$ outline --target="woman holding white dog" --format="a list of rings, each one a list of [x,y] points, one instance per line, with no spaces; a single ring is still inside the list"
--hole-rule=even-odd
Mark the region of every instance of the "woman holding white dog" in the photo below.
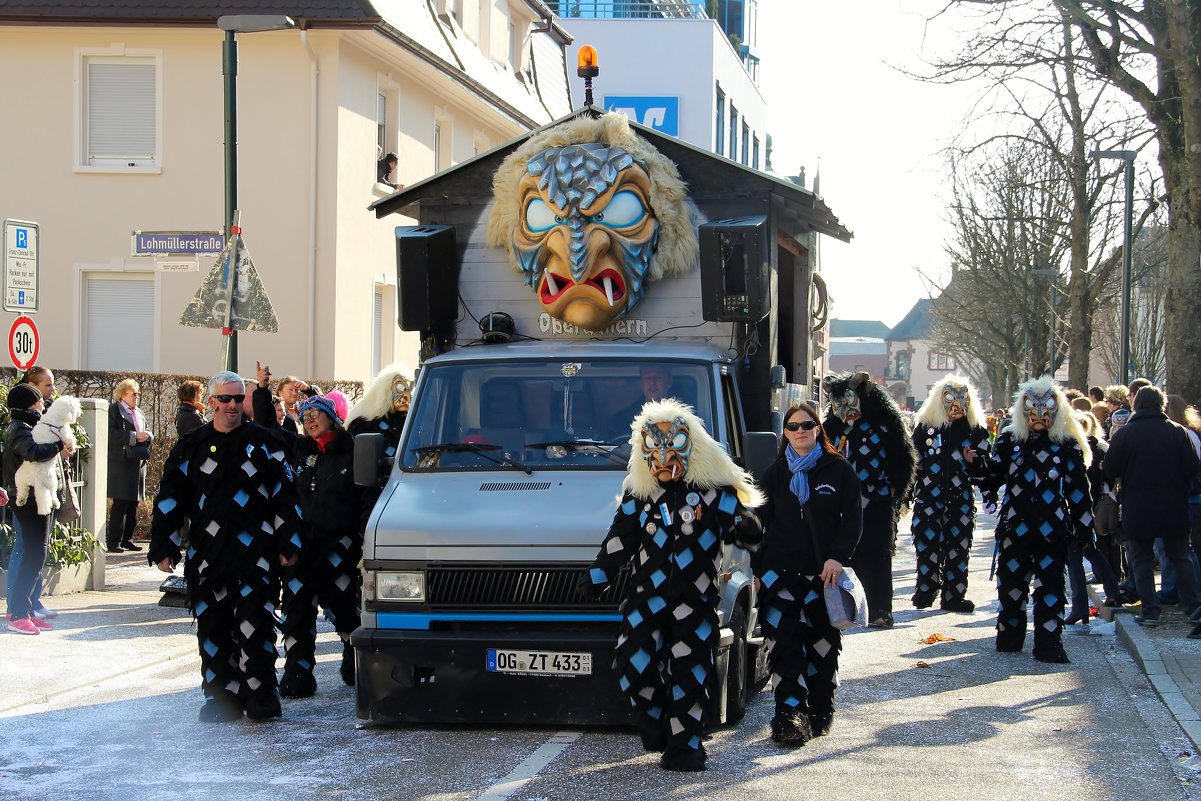
[[[39,573],[45,560],[54,517],[53,513],[39,514],[34,496],[30,494],[24,505],[13,505],[17,534],[21,539],[23,555],[15,572],[10,570],[7,601],[9,622],[7,628],[20,634],[35,635],[53,626],[48,621],[34,616],[32,597]],[[32,385],[20,384],[9,390],[7,403],[12,421],[6,432],[3,459],[3,477],[5,486],[15,498],[15,474],[24,462],[45,462],[71,455],[74,449],[62,440],[49,443],[36,443],[33,436],[33,427],[40,421],[44,405],[42,394]]]
[[[146,427],[144,418],[138,406],[140,398],[140,387],[135,379],[125,379],[116,386],[109,409],[108,484],[108,497],[112,500],[106,538],[106,547],[109,552],[140,551],[141,547],[132,542],[136,527],[138,504],[145,498],[146,474],[153,437]]]

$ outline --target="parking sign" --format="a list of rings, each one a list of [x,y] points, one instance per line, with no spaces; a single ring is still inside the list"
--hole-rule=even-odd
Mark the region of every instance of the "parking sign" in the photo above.
[[[4,281],[3,294],[3,310],[20,313],[34,313],[38,311],[38,295],[40,258],[39,254],[40,226],[36,223],[6,218],[4,222],[4,241],[3,264]]]

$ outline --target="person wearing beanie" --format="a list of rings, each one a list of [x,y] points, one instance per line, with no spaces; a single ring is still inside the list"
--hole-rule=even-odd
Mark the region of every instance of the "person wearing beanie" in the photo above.
[[[344,643],[340,674],[345,684],[354,685],[354,652],[349,642],[350,635],[359,625],[360,562],[364,536],[358,524],[362,489],[353,482],[353,439],[343,426],[349,403],[345,395],[336,390],[324,395],[315,395],[301,400],[296,407],[304,435],[294,435],[281,428],[291,445],[294,478],[304,521],[304,553],[298,564],[284,572],[281,629],[285,646],[285,665],[279,691],[286,698],[309,697],[316,692],[315,659],[317,610],[320,604]],[[269,428],[279,426],[274,415],[259,423]]]
[[[1190,483],[1198,473],[1199,460],[1185,429],[1169,420],[1164,412],[1165,400],[1163,393],[1153,385],[1138,390],[1133,403],[1133,415],[1113,434],[1103,465],[1104,474],[1112,481],[1120,480],[1120,510],[1128,558],[1143,612],[1136,620],[1144,626],[1157,626],[1161,615],[1161,605],[1155,589],[1153,544],[1156,538],[1162,538],[1167,558],[1175,570],[1180,604],[1189,616],[1201,620],[1201,593],[1190,556],[1188,501]]]
[[[34,614],[34,595],[39,575],[45,560],[54,519],[53,514],[40,515],[31,495],[24,505],[14,505],[17,535],[21,538],[20,559],[16,548],[10,557],[7,601],[8,629],[19,634],[34,635],[53,627],[49,621]],[[44,462],[57,459],[62,455],[70,457],[74,449],[61,440],[50,443],[36,443],[33,437],[33,427],[39,422],[44,406],[43,394],[31,384],[20,384],[9,390],[7,400],[11,421],[5,435],[2,465],[5,492],[15,498],[15,474],[25,461]]]

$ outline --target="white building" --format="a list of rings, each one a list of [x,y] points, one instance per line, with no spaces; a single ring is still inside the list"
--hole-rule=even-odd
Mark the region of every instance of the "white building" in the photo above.
[[[415,360],[416,336],[399,332],[396,323],[395,220],[378,221],[366,206],[393,190],[375,181],[379,154],[391,151],[400,157],[395,182],[410,184],[570,112],[564,55],[570,38],[541,0],[320,0],[296,5],[294,30],[237,34],[238,201],[247,244],[279,320],[279,334],[240,334],[240,372],[252,372],[255,360],[267,361],[276,373],[366,381],[383,362]],[[0,128],[0,152],[7,154],[0,190],[0,216],[40,223],[39,363],[62,369],[210,373],[221,366],[221,336],[213,329],[181,327],[177,322],[215,259],[202,256],[195,272],[163,272],[152,257],[130,255],[132,231],[219,231],[225,227],[223,33],[216,24],[230,2],[148,3],[139,1],[45,5],[0,0],[0,72],[8,78],[7,124]],[[261,11],[279,14],[289,4],[261,3]],[[251,1],[237,10],[254,13]]]
[[[704,3],[681,0],[560,0],[557,5],[563,27],[575,38],[568,48],[568,70],[574,107],[583,107],[585,98],[584,80],[578,77],[574,68],[580,46],[591,45],[597,49],[600,74],[594,81],[594,106],[625,111],[633,120],[756,169],[766,168],[766,104],[757,84],[758,57],[755,51],[757,0],[723,0],[717,4],[720,20],[707,17]],[[722,24],[735,28],[732,35]]]

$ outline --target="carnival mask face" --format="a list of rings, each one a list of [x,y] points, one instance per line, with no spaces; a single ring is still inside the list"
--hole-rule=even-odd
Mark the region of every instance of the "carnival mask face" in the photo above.
[[[391,387],[392,395],[392,411],[400,413],[407,413],[411,403],[411,383],[403,376],[397,376],[394,380]]]
[[[1046,431],[1051,428],[1058,410],[1058,404],[1054,392],[1050,391],[1043,394],[1028,393],[1023,396],[1022,407],[1027,419],[1028,428],[1032,431]]]
[[[848,390],[840,397],[831,396],[830,401],[830,409],[833,414],[848,425],[858,421],[862,415],[859,395],[853,390]]]
[[[643,297],[643,283],[658,240],[659,224],[650,206],[650,178],[644,166],[624,149],[592,143],[546,149],[529,160],[518,188],[522,213],[513,235],[512,250],[528,285],[534,290],[543,309],[554,318],[597,332],[633,308]]]
[[[653,476],[661,483],[668,483],[682,478],[686,472],[692,445],[689,429],[683,419],[677,417],[674,421],[649,423],[643,426],[642,454]]]
[[[966,416],[969,402],[967,387],[960,385],[948,384],[944,390],[942,398],[947,417],[951,421],[961,420]]]

